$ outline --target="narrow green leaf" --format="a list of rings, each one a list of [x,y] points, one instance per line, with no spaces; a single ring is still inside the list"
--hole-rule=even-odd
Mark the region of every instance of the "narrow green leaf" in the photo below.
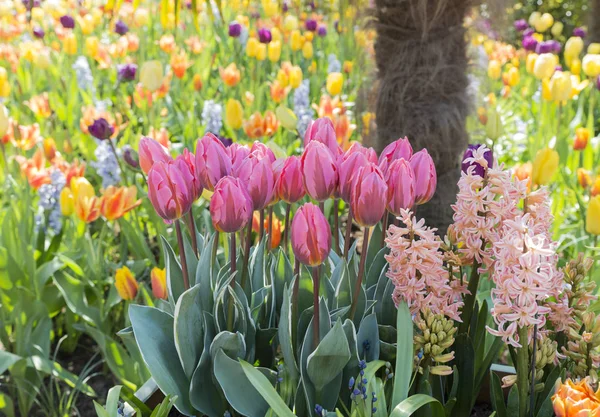
[[[261,395],[278,417],[295,417],[294,413],[291,411],[266,377],[259,371],[250,364],[242,360],[239,361],[246,376],[253,386]]]
[[[395,374],[392,400],[391,407],[394,411],[401,403],[407,399],[410,386],[410,382],[412,374],[413,354],[413,324],[409,309],[406,302],[401,302],[398,307],[397,316],[397,348]]]
[[[441,403],[436,399],[430,396],[422,394],[416,394],[404,400],[394,408],[389,417],[408,417],[410,416],[422,407],[429,404],[432,409],[434,417],[441,417],[445,416],[445,410]]]

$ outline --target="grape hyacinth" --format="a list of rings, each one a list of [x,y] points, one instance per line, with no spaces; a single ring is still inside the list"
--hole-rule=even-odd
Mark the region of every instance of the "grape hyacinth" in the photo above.
[[[221,104],[217,103],[213,100],[205,100],[201,116],[203,124],[206,126],[206,131],[214,134],[218,136],[223,124],[222,121],[222,115],[223,109]]]
[[[106,188],[112,185],[117,185],[121,179],[121,172],[118,161],[114,154],[108,141],[101,141],[94,152],[97,161],[92,162],[91,165],[102,179],[102,187]]]
[[[297,129],[301,137],[303,137],[313,119],[313,111],[310,106],[310,100],[309,96],[310,92],[310,84],[309,80],[303,80],[302,84],[294,91],[293,103],[294,107],[294,112],[296,115],[298,120],[297,125]]]
[[[336,55],[332,53],[328,55],[328,68],[327,72],[330,73],[334,73],[341,72],[342,68],[340,61],[337,59]]]
[[[39,206],[45,211],[49,211],[48,223],[51,230],[57,233],[59,233],[62,227],[62,216],[60,208],[60,194],[66,183],[66,178],[62,172],[57,169],[53,169],[50,175],[51,182],[48,184],[43,184],[38,190],[38,194],[40,198]]]
[[[94,80],[91,69],[87,60],[85,56],[79,56],[76,60],[72,67],[76,74],[76,78],[79,89],[94,92]]]

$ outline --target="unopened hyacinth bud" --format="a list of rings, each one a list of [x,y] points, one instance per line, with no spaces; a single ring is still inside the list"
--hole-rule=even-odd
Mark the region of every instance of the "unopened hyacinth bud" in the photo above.
[[[228,233],[233,233],[238,231],[245,227],[251,219],[253,211],[251,198],[246,190],[247,186],[240,179],[229,176],[224,176],[216,185],[210,203],[210,212],[212,221],[214,226],[218,231]]]
[[[148,196],[157,213],[168,223],[179,218],[188,212],[194,200],[193,198],[194,194],[187,183],[186,178],[177,166],[173,162],[167,163],[161,161],[154,163],[148,174]]]
[[[222,178],[232,173],[232,166],[231,159],[228,154],[227,149],[219,139],[211,133],[207,133],[204,137],[197,142],[196,151],[196,165],[201,184],[205,188],[212,191],[217,182]]]
[[[552,340],[546,336],[542,336],[540,340],[537,341],[536,346],[535,364],[536,368],[535,375],[535,380],[540,381],[543,377],[544,373],[543,369],[548,365],[554,363],[556,355],[557,349],[557,342]],[[529,348],[531,356],[533,346],[531,344]]]
[[[300,207],[293,217],[291,228],[291,239],[293,252],[297,260],[301,263],[308,266],[317,266],[323,263],[329,255],[331,248],[331,232],[329,224],[319,207],[311,203],[307,203]]]
[[[139,161],[142,171],[147,175],[155,162],[161,161],[167,163],[173,160],[169,154],[167,149],[155,140],[149,137],[142,137],[139,143]]]
[[[117,66],[118,81],[123,82],[127,82],[132,81],[136,78],[137,70],[137,64],[121,64]]]
[[[129,30],[128,26],[121,20],[118,20],[115,25],[114,32],[120,35],[125,35]]]
[[[410,164],[415,174],[415,204],[418,205],[424,204],[432,198],[435,192],[437,184],[437,176],[435,166],[431,157],[428,153],[426,149],[424,149],[414,154],[410,160]]]
[[[114,127],[110,125],[110,124],[106,119],[101,117],[102,118],[95,119],[92,125],[88,126],[89,133],[97,139],[101,140],[105,140],[110,138],[114,133]]]
[[[272,39],[272,35],[270,30],[266,28],[260,28],[258,31],[258,36],[260,43],[266,44],[270,43]]]
[[[454,344],[454,335],[458,329],[454,325],[454,321],[446,317],[442,314],[434,314],[428,308],[424,311],[418,313],[415,319],[415,323],[420,332],[413,337],[416,350],[421,351],[424,358],[429,358],[436,364],[436,374],[445,375],[452,372],[451,368],[444,364],[454,359],[454,352],[443,353]]]
[[[289,156],[285,161],[277,178],[275,186],[275,191],[278,198],[290,204],[294,203],[301,199],[305,194],[300,158],[296,156]]]
[[[123,158],[126,163],[131,167],[135,169],[139,169],[140,167],[139,156],[137,152],[129,145],[125,145],[123,148]]]
[[[303,175],[303,180],[306,192],[310,197],[317,201],[321,202],[326,200],[333,196],[337,188],[338,182],[338,169],[335,158],[331,151],[321,142],[314,140],[308,143],[301,158],[301,167]]]
[[[359,225],[365,227],[371,227],[377,224],[381,220],[386,209],[388,187],[381,171],[376,164],[369,164],[366,166],[359,168],[353,179],[352,185],[351,198],[350,202],[354,218]]]
[[[402,157],[392,162],[388,169],[385,179],[388,187],[387,209],[396,216],[400,216],[402,210],[407,209],[411,209],[415,203],[415,174],[409,162]]]
[[[402,158],[409,162],[413,155],[413,150],[407,137],[398,139],[385,147],[381,154],[379,158],[379,166],[383,173],[386,174],[388,170],[388,168],[392,163],[394,161]]]
[[[228,31],[228,33],[230,37],[234,37],[236,38],[240,36],[242,31],[242,27],[241,24],[236,21],[234,21],[229,24]]]
[[[487,168],[478,163],[473,161],[467,161],[467,159],[472,158],[476,150],[485,145],[479,144],[473,144],[469,145],[463,156],[463,160],[461,168],[464,173],[468,172],[469,167],[474,166],[473,174],[477,175],[484,178],[488,168],[493,167],[493,155],[491,150],[487,149],[484,154],[484,157],[487,162]]]
[[[64,15],[60,17],[60,22],[63,27],[67,29],[73,29],[75,26],[75,22],[73,18],[69,15]]]

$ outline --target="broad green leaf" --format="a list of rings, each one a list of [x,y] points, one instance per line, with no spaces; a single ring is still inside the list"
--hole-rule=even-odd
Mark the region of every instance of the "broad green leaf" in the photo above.
[[[351,356],[349,346],[340,320],[338,320],[330,332],[326,334],[317,347],[308,357],[307,362],[307,373],[316,390],[319,391],[336,377],[344,368]]]
[[[123,386],[117,386],[113,387],[108,391],[106,403],[106,409],[111,415],[117,410],[119,398],[122,387]]]
[[[490,370],[490,395],[491,401],[493,408],[499,417],[508,417],[504,396],[501,386],[501,382],[500,379],[496,373]]]
[[[201,304],[201,290],[200,286],[194,286],[183,293],[180,297],[176,304],[174,315],[174,335],[175,345],[183,368],[188,378],[192,377],[193,373],[196,368],[203,350],[203,320]]]
[[[415,394],[408,398],[407,398],[395,407],[389,417],[408,417],[410,416],[422,407],[429,404],[432,409],[434,417],[441,417],[445,416],[445,411],[441,403],[436,399],[430,396],[422,394]]]
[[[12,353],[2,350],[0,350],[0,374],[2,374],[11,366],[19,360],[21,359],[21,357]]]
[[[165,238],[162,235],[161,238],[165,260],[166,273],[167,277],[167,285],[170,304],[174,307],[178,299],[184,291],[183,276],[182,269],[176,257],[174,250]]]

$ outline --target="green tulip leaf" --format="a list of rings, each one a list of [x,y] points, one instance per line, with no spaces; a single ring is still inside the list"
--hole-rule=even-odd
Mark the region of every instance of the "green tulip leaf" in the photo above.
[[[445,410],[441,403],[436,399],[428,395],[422,394],[416,394],[404,400],[395,407],[389,417],[409,417],[422,407],[429,404],[432,408],[434,417],[445,417]]]
[[[397,348],[395,374],[392,400],[391,407],[394,411],[401,403],[407,399],[409,390],[412,373],[413,355],[413,321],[407,303],[403,301],[398,305],[397,318]]]
[[[173,249],[164,236],[161,236],[161,240],[163,247],[163,251],[165,259],[165,263],[167,280],[167,286],[169,297],[169,303],[174,307],[176,302],[184,291],[183,276],[182,269],[177,259]]]
[[[307,365],[307,373],[316,390],[320,391],[339,374],[341,373],[345,366],[351,358],[349,345],[342,327],[341,321],[337,321],[332,329],[321,341],[315,350],[308,356]]]
[[[201,303],[201,289],[199,285],[191,288],[184,292],[178,300],[175,307],[174,322],[174,335],[175,345],[183,368],[188,378],[191,378],[193,373],[196,368],[203,350],[203,321]]]
[[[263,374],[250,364],[240,359],[241,366],[246,376],[254,388],[256,388],[259,393],[268,404],[278,417],[295,417],[294,413],[289,408],[285,403],[277,391],[273,387],[269,380]]]

